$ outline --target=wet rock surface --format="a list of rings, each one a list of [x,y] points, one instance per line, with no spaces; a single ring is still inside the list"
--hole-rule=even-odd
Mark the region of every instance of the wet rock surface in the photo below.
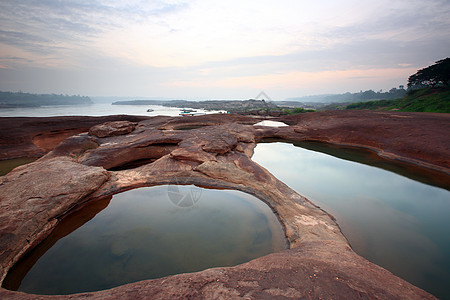
[[[340,144],[349,144],[383,150],[382,154],[422,162],[423,166],[437,169],[449,181],[448,164],[444,158],[449,156],[448,138],[440,129],[427,128],[420,133],[420,115],[408,114],[363,114],[363,121],[351,114],[338,114],[334,120],[331,115],[319,113],[288,118],[284,121],[292,126],[276,128],[251,125],[259,122],[260,118],[230,115],[213,115],[184,118],[157,117],[139,121],[129,133],[100,137],[93,133],[82,133],[67,139],[38,161],[18,168],[0,179],[0,273],[2,281],[10,268],[29,250],[45,238],[68,212],[88,201],[94,201],[131,188],[164,184],[194,184],[207,187],[235,189],[252,194],[268,204],[281,222],[290,249],[263,257],[235,267],[210,269],[200,272],[138,282],[103,291],[56,297],[61,298],[108,298],[112,299],[151,298],[163,299],[172,298],[239,298],[262,299],[266,298],[349,299],[363,298],[398,299],[433,299],[433,296],[360,257],[353,252],[332,216],[322,210],[278,180],[274,176],[251,160],[255,143],[264,139],[279,138],[287,140],[312,140]],[[394,124],[406,131],[411,140],[403,138],[401,143],[391,143],[398,131],[386,129],[372,133],[377,124]],[[430,126],[448,128],[450,119],[444,115],[423,115]],[[31,299],[37,296],[0,289],[0,298]],[[435,155],[412,155],[433,150]],[[407,149],[422,147],[420,152]],[[416,141],[418,137],[428,142]]]

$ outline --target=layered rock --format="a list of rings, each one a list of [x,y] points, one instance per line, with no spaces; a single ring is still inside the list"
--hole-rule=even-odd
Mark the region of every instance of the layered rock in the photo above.
[[[0,160],[27,157],[40,157],[50,151],[62,141],[67,138],[76,134],[88,131],[92,126],[110,121],[127,121],[136,122],[148,119],[148,117],[144,117],[123,115],[117,116],[91,117],[81,117],[77,116],[65,117],[22,118],[0,118]]]
[[[94,126],[89,129],[89,135],[92,135],[101,138],[107,137],[127,134],[131,132],[135,129],[136,123],[127,121],[110,121],[112,122],[108,122],[97,125]]]
[[[59,218],[76,206],[86,201],[88,196],[100,188],[100,186],[108,180],[109,175],[104,169],[88,167],[75,162],[66,156],[55,159],[41,160],[17,168],[12,172],[0,178],[0,261],[0,278],[3,279],[7,271],[22,255],[35,246],[47,236],[57,223]]]
[[[446,172],[450,167],[450,158],[449,154],[450,144],[450,139],[446,137],[450,131],[450,115],[439,113],[417,113],[366,111],[327,111],[317,113],[283,117],[282,120],[292,124],[291,128],[281,128],[280,136],[284,138],[292,138],[296,140],[302,140],[315,141],[347,146],[363,147],[376,151],[380,156],[392,159],[402,160],[406,162]],[[294,130],[293,134],[290,129]]]
[[[364,128],[358,140],[357,128],[346,135],[343,130],[335,132],[331,130],[352,122],[344,115],[334,121],[325,119],[323,123],[303,122],[301,118],[285,120],[295,125],[281,128],[251,126],[260,119],[240,116],[216,115],[185,118],[154,118],[141,121],[128,133],[99,135],[92,131],[68,138],[47,155],[34,163],[20,167],[0,179],[0,232],[1,246],[0,251],[1,281],[12,265],[53,230],[61,218],[87,201],[95,201],[132,188],[165,184],[194,184],[202,186],[240,190],[252,194],[268,204],[281,222],[290,249],[263,257],[235,267],[211,269],[196,273],[176,275],[160,279],[143,281],[104,291],[65,296],[65,298],[201,298],[309,298],[335,298],[350,299],[354,298],[433,299],[433,296],[355,254],[332,217],[281,182],[266,170],[250,160],[257,141],[272,138],[282,138],[292,140],[306,140],[320,137],[329,142],[346,143],[353,140],[367,146],[382,139],[379,135],[370,140]],[[0,298],[28,299],[35,296],[0,289]],[[395,144],[392,148],[398,156],[407,154],[406,147]],[[427,138],[430,144],[442,136],[430,134]],[[105,125],[111,133],[122,126]],[[429,164],[438,166],[448,171],[447,167],[428,160]],[[389,131],[381,131],[380,136],[389,137]],[[371,125],[381,118],[374,114]],[[417,144],[411,140],[412,148]],[[449,176],[442,172],[447,181]],[[448,155],[448,148],[442,152]]]

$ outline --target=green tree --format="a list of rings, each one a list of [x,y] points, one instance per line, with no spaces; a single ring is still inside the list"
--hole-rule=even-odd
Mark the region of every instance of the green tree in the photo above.
[[[419,70],[408,78],[408,89],[411,89],[427,87],[434,87],[441,86],[448,87],[450,83],[450,58],[446,58],[438,61],[433,65]]]
[[[361,99],[363,100],[376,99],[377,97],[377,93],[372,90],[368,90],[364,92],[361,95]]]

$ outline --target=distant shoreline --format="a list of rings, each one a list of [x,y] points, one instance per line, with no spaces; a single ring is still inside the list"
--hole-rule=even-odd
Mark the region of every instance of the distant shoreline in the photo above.
[[[25,108],[36,108],[48,106],[89,106],[93,104],[95,103],[82,103],[72,104],[74,103],[66,104],[54,104],[50,105],[30,104],[8,104],[0,103],[0,109],[6,109]]]
[[[264,100],[258,100],[250,99],[248,100],[215,100],[199,101],[177,100],[164,101],[152,100],[139,100],[121,101],[113,102],[112,105],[160,105],[170,107],[200,109],[211,111],[215,110],[220,111],[226,111],[234,113],[241,113],[264,112],[265,114],[272,110],[278,112],[282,110],[276,105],[271,102],[267,102]]]
[[[94,103],[89,97],[85,96],[76,95],[48,94],[35,94],[19,92],[4,92],[0,91],[0,108],[27,108],[31,107],[52,106],[56,106],[63,105],[61,106],[74,105],[88,105]]]

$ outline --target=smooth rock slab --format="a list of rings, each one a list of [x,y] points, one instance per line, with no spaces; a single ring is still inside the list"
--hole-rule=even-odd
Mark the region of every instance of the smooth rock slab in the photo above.
[[[131,132],[135,129],[136,123],[127,121],[111,121],[113,122],[108,122],[94,126],[89,130],[89,135],[93,135],[101,138],[127,134]]]
[[[87,167],[74,162],[66,156],[47,160],[40,160],[25,166],[17,168],[7,175],[0,178],[0,279],[3,280],[8,269],[29,249],[37,245],[57,223],[57,219],[76,205],[87,200],[87,196],[98,189],[110,177],[103,168]]]

